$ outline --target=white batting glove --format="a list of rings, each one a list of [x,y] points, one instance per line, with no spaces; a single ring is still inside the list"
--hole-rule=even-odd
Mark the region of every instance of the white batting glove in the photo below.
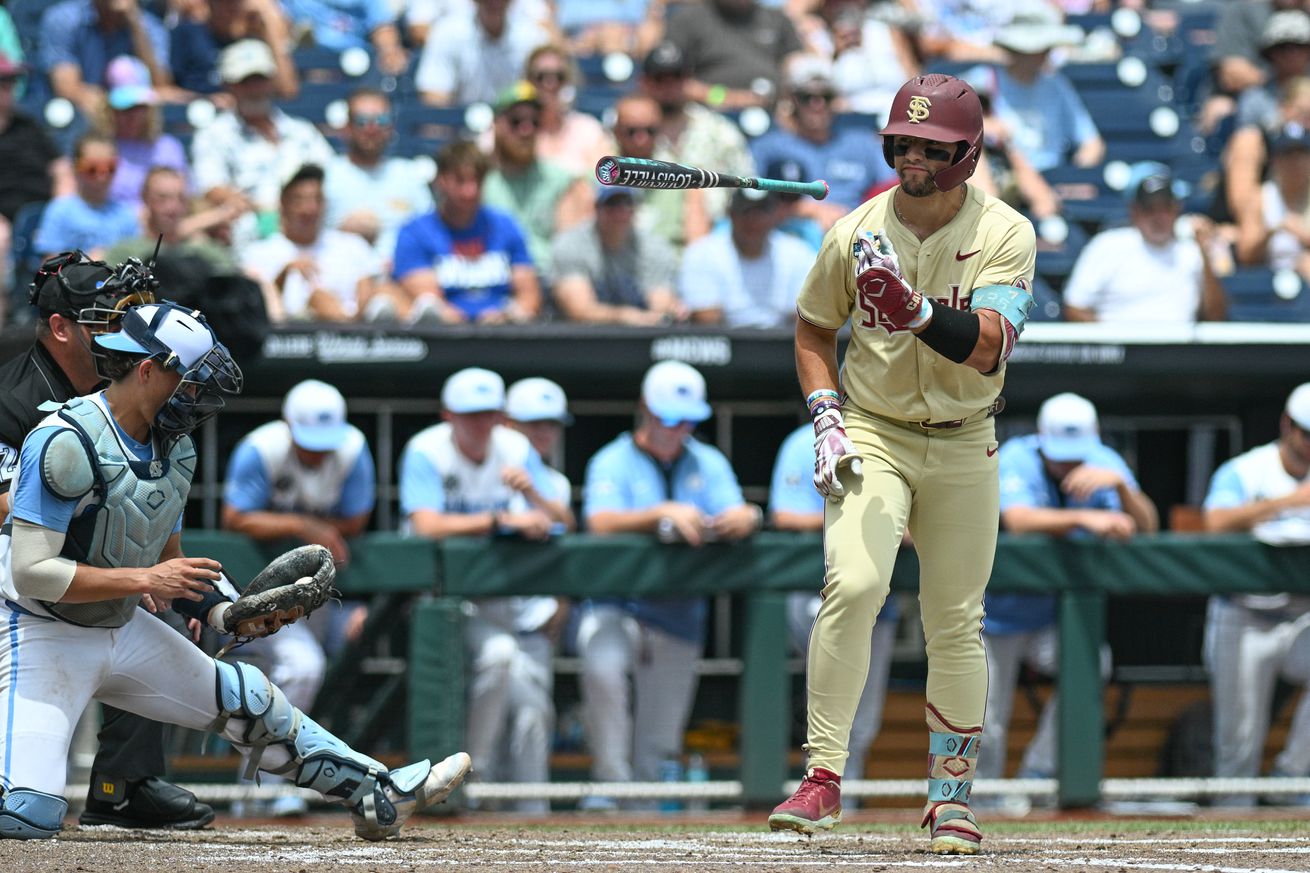
[[[860,457],[845,431],[840,411],[834,406],[827,406],[814,415],[815,441],[815,471],[813,480],[815,488],[829,500],[839,502],[845,495],[846,491],[839,478],[839,469],[847,465],[856,477],[860,477]]]
[[[857,276],[871,268],[880,268],[904,280],[904,275],[899,264],[899,259],[891,241],[884,231],[875,232],[864,231],[856,238],[855,253],[856,264],[855,271]]]

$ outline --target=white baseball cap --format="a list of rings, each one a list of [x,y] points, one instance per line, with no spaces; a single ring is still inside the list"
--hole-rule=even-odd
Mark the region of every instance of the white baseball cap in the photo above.
[[[646,406],[665,426],[672,427],[684,421],[701,422],[710,417],[711,409],[706,400],[706,384],[702,375],[687,363],[669,360],[657,363],[647,371],[642,384],[642,399]]]
[[[1071,393],[1062,393],[1053,396],[1044,402],[1039,410],[1037,422],[1039,448],[1045,457],[1054,462],[1080,462],[1085,460],[1091,452],[1101,445],[1097,413],[1092,403],[1081,396]]]
[[[344,397],[333,385],[313,379],[300,382],[286,394],[282,408],[282,415],[290,427],[293,440],[299,447],[311,451],[330,451],[339,447],[348,435],[349,427],[346,422],[346,405]]]
[[[565,393],[559,385],[549,379],[533,377],[517,381],[508,388],[505,404],[505,411],[508,418],[519,422],[555,421],[566,425],[572,423],[572,418],[567,409],[567,401]]]
[[[1304,430],[1310,430],[1310,383],[1303,383],[1293,390],[1289,396],[1285,408],[1288,415],[1296,425]]]
[[[505,405],[505,386],[502,377],[491,371],[480,368],[466,368],[451,375],[443,385],[441,400],[444,407],[448,412],[459,414],[504,410]]]
[[[235,42],[223,49],[218,59],[218,68],[221,80],[227,84],[240,82],[251,76],[260,75],[271,78],[275,75],[277,68],[271,48],[264,42],[257,39],[249,38]]]

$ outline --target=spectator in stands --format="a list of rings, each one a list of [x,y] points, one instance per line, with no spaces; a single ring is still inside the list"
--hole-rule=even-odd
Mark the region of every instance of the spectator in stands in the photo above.
[[[1260,54],[1268,63],[1268,74],[1262,83],[1247,88],[1238,95],[1235,123],[1236,128],[1254,124],[1268,130],[1277,126],[1279,113],[1279,98],[1291,80],[1310,74],[1310,15],[1302,9],[1290,9],[1276,12],[1270,16],[1260,36]]]
[[[1006,532],[1119,541],[1159,531],[1158,509],[1142,491],[1126,461],[1100,439],[1098,416],[1092,403],[1076,394],[1064,393],[1049,397],[1039,408],[1036,434],[1010,438],[999,448],[1001,526]],[[987,594],[984,630],[989,677],[986,708],[989,739],[979,754],[978,779],[1005,777],[1007,737],[1020,670],[1025,664],[1043,675],[1054,676],[1058,670],[1059,640],[1055,595]],[[1026,750],[1017,777],[1044,779],[1056,777],[1057,745],[1056,725],[1057,699],[1053,693],[1043,708],[1036,733]],[[1108,672],[1109,648],[1102,651],[1103,669]]]
[[[230,96],[222,90],[225,84],[220,74],[219,59],[222,49],[242,40],[255,39],[269,46],[274,59],[273,83],[276,96],[282,99],[294,98],[299,90],[298,74],[290,53],[292,43],[288,21],[277,0],[205,0],[193,16],[183,16],[171,30],[171,64],[176,84],[186,91],[213,96],[219,102],[230,103]]]
[[[669,19],[666,37],[682,50],[690,68],[691,77],[686,87],[691,98],[718,110],[732,110],[750,106],[770,106],[775,98],[786,60],[803,48],[794,27],[781,10],[767,7],[757,0],[706,0],[702,3],[683,4]]]
[[[281,197],[280,232],[249,245],[240,256],[245,270],[255,281],[271,283],[278,291],[287,318],[330,322],[394,320],[408,316],[409,298],[385,277],[381,262],[362,236],[322,226],[327,206],[323,192],[324,170],[315,164],[301,166],[283,186]]]
[[[994,42],[999,31],[1010,21],[1017,5],[1034,5],[1044,0],[1032,0],[1028,3],[1002,2],[975,3],[970,0],[916,0],[915,6],[919,17],[916,41],[917,54],[924,58],[942,58],[954,62],[974,62],[999,63],[1004,60],[1004,54]]]
[[[548,274],[550,266],[550,240],[553,234],[577,225],[592,215],[591,186],[588,181],[539,156],[537,152],[537,136],[542,110],[535,88],[529,82],[519,81],[498,95],[494,109],[492,166],[484,181],[482,198],[485,205],[511,213],[525,233],[531,258],[541,274]]]
[[[674,43],[666,41],[656,46],[644,59],[638,83],[640,93],[658,102],[661,118],[654,152],[655,158],[704,167],[712,167],[734,175],[750,176],[755,174],[755,163],[741,130],[731,120],[687,97],[690,68],[680,48]],[[726,212],[730,192],[726,189],[704,189],[701,194],[707,218],[712,222],[722,217]]]
[[[825,231],[822,226],[802,208],[803,195],[774,193],[778,211],[777,230],[795,237],[806,243],[816,256],[820,249]],[[764,168],[764,177],[777,180],[797,182],[812,181],[806,175],[800,163],[790,158],[785,158],[772,161]]]
[[[1057,216],[1060,211],[1060,197],[1044,176],[1034,168],[1023,148],[1018,145],[1011,133],[1010,125],[992,111],[992,101],[985,80],[976,88],[984,114],[984,157],[970,182],[986,192],[1003,200],[1009,205],[1038,220]]]
[[[243,212],[233,231],[233,247],[239,252],[253,240],[272,234],[277,228],[277,211],[283,181],[305,164],[327,165],[335,154],[323,135],[308,121],[288,115],[273,104],[277,63],[270,47],[257,39],[243,39],[222,50],[219,62],[220,75],[235,104],[232,109],[221,112],[192,143],[192,166],[196,189],[213,205],[228,205]]]
[[[16,109],[16,90],[28,67],[0,51],[0,257],[7,259],[12,243],[12,223],[20,208],[29,203],[40,203],[71,194],[75,189],[71,161],[61,153],[39,121]]]
[[[1192,216],[1193,238],[1179,238],[1175,227],[1181,212],[1181,188],[1165,166],[1145,161],[1135,167],[1136,180],[1124,190],[1131,193],[1130,226],[1103,231],[1092,238],[1080,253],[1064,290],[1065,316],[1070,321],[1127,322],[1144,325],[1223,320],[1226,316],[1227,302],[1224,290],[1211,265],[1210,244],[1214,225],[1202,216]]]
[[[236,215],[226,206],[213,207],[193,214],[184,176],[173,167],[155,166],[147,172],[140,194],[144,215],[142,233],[135,238],[124,240],[109,248],[104,259],[109,263],[120,263],[130,257],[135,257],[144,263],[150,260],[157,247],[161,255],[193,254],[201,258],[218,273],[237,272],[237,263],[231,250],[207,234],[215,228],[229,225]]]
[[[1310,278],[1310,197],[1310,132],[1297,122],[1288,122],[1268,142],[1269,161],[1268,178],[1261,186],[1259,212],[1253,209],[1243,213],[1243,217],[1260,218],[1259,222],[1248,220],[1239,225],[1236,254],[1239,261],[1249,264],[1266,264],[1274,270],[1293,269]]]
[[[362,534],[375,506],[375,468],[365,435],[346,421],[346,401],[335,387],[319,380],[305,380],[294,386],[284,397],[281,418],[258,427],[238,441],[228,464],[224,485],[222,527],[261,542],[295,546],[314,543],[328,548],[339,565],[349,561],[348,539]],[[291,703],[306,712],[312,707],[325,674],[326,660],[324,648],[306,620],[284,626],[278,633],[246,644],[241,652],[267,664],[266,675],[283,689]],[[262,813],[278,816],[302,814],[309,808],[300,795],[289,795],[259,809],[245,808],[244,814]],[[331,605],[327,615],[346,613],[345,634],[357,636],[364,618],[363,607]]]
[[[1251,778],[1259,775],[1270,722],[1275,680],[1280,678],[1304,686],[1310,676],[1310,597],[1298,594],[1216,595],[1209,600],[1203,655],[1211,680],[1215,775],[1222,778]],[[1204,530],[1214,533],[1248,532],[1255,540],[1273,546],[1302,546],[1310,544],[1310,486],[1310,382],[1297,387],[1288,398],[1280,421],[1278,439],[1240,454],[1222,465],[1212,477],[1203,509]],[[1271,775],[1304,777],[1310,773],[1310,694],[1301,694],[1283,750],[1274,760]],[[1221,805],[1254,806],[1251,795],[1234,795],[1217,799]]]
[[[426,44],[428,35],[434,26],[447,27],[456,23],[461,24],[472,17],[477,0],[405,0],[403,16],[405,30],[409,44],[420,47]],[[508,13],[516,19],[530,22],[545,33],[557,34],[554,19],[554,0],[511,0]]]
[[[1215,27],[1215,42],[1211,50],[1214,91],[1213,99],[1202,111],[1202,123],[1207,131],[1220,118],[1232,112],[1237,98],[1244,90],[1264,84],[1268,75],[1267,59],[1261,53],[1261,41],[1267,24],[1275,11],[1304,8],[1304,0],[1258,0],[1254,2],[1222,4]]]
[[[552,294],[556,307],[566,319],[577,322],[649,325],[685,320],[687,313],[673,290],[678,257],[670,245],[657,235],[636,233],[633,225],[639,191],[619,186],[597,186],[595,196],[596,217],[592,221],[557,235],[552,244]]]
[[[485,369],[467,368],[449,376],[442,389],[443,422],[419,432],[406,445],[401,458],[399,483],[401,510],[411,535],[439,540],[454,536],[514,536],[534,541],[548,539],[556,519],[543,504],[552,492],[552,477],[526,436],[502,424],[506,390],[500,376]],[[489,781],[549,782],[549,755],[554,726],[552,653],[568,610],[561,598],[537,596],[473,599],[464,630],[467,659],[468,708],[466,729],[471,757],[480,777]],[[547,801],[531,800],[517,803],[520,812],[547,812]]]
[[[776,196],[752,189],[739,189],[734,193],[729,214],[730,228],[714,232],[687,247],[678,277],[678,293],[693,322],[742,327],[775,328],[793,324],[796,298],[816,255],[806,243],[777,229],[779,214]]]
[[[1024,153],[1033,167],[1041,173],[1066,162],[1085,167],[1098,165],[1105,156],[1105,144],[1072,83],[1061,73],[1049,65],[1050,51],[1058,46],[1080,42],[1083,34],[1080,28],[1062,24],[1058,11],[1048,5],[1025,7],[996,35],[996,44],[1005,51],[1005,63],[982,70],[971,70],[966,77],[979,91],[988,93],[992,113],[1005,124],[1016,148]]]
[[[711,415],[703,376],[688,364],[665,360],[650,367],[643,379],[635,427],[600,449],[587,464],[582,513],[592,534],[644,533],[698,547],[709,539],[738,541],[759,531],[763,513],[758,506],[745,502],[730,463],[716,448],[692,438],[692,429]],[[580,607],[577,642],[582,671],[581,685],[585,727],[592,756],[592,780],[606,782],[657,781],[662,759],[679,756],[697,685],[697,665],[704,643],[708,607],[704,598],[667,597],[663,598],[609,598],[585,601]]]
[[[573,50],[582,55],[601,55],[618,52],[642,57],[663,35],[666,6],[665,0],[557,0],[556,22]]]
[[[394,276],[412,301],[411,320],[434,319],[444,323],[478,322],[483,324],[530,321],[538,316],[541,305],[540,286],[522,229],[510,214],[482,205],[482,185],[489,168],[489,160],[472,142],[456,141],[442,148],[436,157],[435,210],[403,225],[398,233],[394,262]]]
[[[95,118],[105,100],[105,73],[111,59],[124,54],[137,56],[148,68],[152,86],[163,89],[172,86],[168,33],[162,22],[153,14],[140,8],[138,0],[64,0],[51,6],[41,18],[40,68],[47,75],[54,94],[69,100],[89,117]]]
[[[810,21],[814,24],[801,35],[807,51],[833,60],[832,79],[847,110],[885,117],[895,93],[904,82],[918,74],[919,62],[913,41],[902,25],[908,22],[908,16],[895,17],[903,8],[893,3],[879,3],[871,7],[868,0],[819,0]]]
[[[477,101],[492,103],[501,92],[517,80],[531,51],[537,46],[549,42],[550,34],[531,19],[508,15],[509,0],[475,0],[476,10],[471,16],[453,14],[444,24],[440,38],[428,40],[424,46],[415,76],[415,83],[422,101],[430,105],[457,105]]]
[[[639,232],[657,234],[679,251],[688,243],[708,233],[711,223],[707,205],[707,189],[648,190],[638,206],[637,227]],[[612,130],[618,154],[622,156],[648,159],[657,158],[656,151],[662,116],[659,104],[648,96],[629,95],[616,102]]]
[[[540,157],[578,174],[590,175],[599,159],[610,152],[610,140],[603,126],[594,116],[572,109],[571,100],[579,88],[584,87],[572,56],[565,47],[557,43],[548,43],[535,48],[527,59],[524,78],[536,89],[540,107],[539,128],[537,134],[537,152]]]
[[[509,474],[512,487],[524,494],[528,501],[551,517],[553,533],[573,532],[576,528],[576,518],[571,509],[572,487],[567,477],[558,469],[562,464],[562,442],[565,428],[573,423],[573,418],[567,408],[567,398],[562,388],[550,379],[534,377],[516,381],[507,391],[505,405],[506,424],[526,437],[546,466],[544,477],[550,488],[538,493],[522,468],[515,469]],[[560,599],[561,608],[567,607],[567,601]]]
[[[125,54],[112,60],[106,72],[106,81],[110,88],[106,107],[100,114],[100,131],[113,139],[118,152],[118,164],[110,190],[110,199],[133,208],[140,208],[143,181],[150,168],[160,166],[172,168],[187,178],[190,173],[184,147],[176,137],[163,132],[158,93],[149,85],[149,72],[140,60]]]
[[[385,0],[281,0],[295,29],[307,29],[315,44],[338,52],[353,48],[367,49],[371,47],[375,51],[379,70],[390,75],[398,75],[406,70],[410,58],[402,43],[393,5]]]
[[[872,123],[859,130],[834,128],[834,102],[838,97],[830,61],[813,55],[800,55],[789,64],[783,100],[778,103],[776,126],[752,142],[751,148],[756,164],[761,167],[783,159],[797,160],[807,180],[822,179],[829,183],[829,194],[824,200],[806,199],[799,204],[798,211],[816,220],[825,231],[836,221],[862,202],[870,189],[895,180],[895,174],[883,159],[881,141]]]
[[[815,458],[813,425],[806,423],[794,430],[781,444],[773,466],[769,496],[769,515],[775,530],[818,533],[822,531],[825,500],[813,485]],[[868,674],[852,724],[843,779],[864,779],[867,754],[880,729],[899,613],[895,595],[890,595],[885,601],[871,632],[871,650]],[[820,593],[794,592],[788,596],[788,619],[790,643],[793,651],[803,656],[807,653],[809,636],[821,601]],[[816,587],[822,587],[822,577],[816,580]],[[902,544],[909,545],[908,531]]]
[[[33,240],[33,249],[44,257],[58,252],[79,249],[98,260],[109,245],[135,236],[140,232],[136,210],[109,200],[109,190],[118,162],[116,147],[112,141],[98,134],[88,134],[78,140],[73,152],[75,188],[73,193],[56,198],[50,202],[43,213]]]
[[[368,241],[390,270],[397,232],[403,223],[432,209],[433,204],[429,182],[420,166],[412,159],[386,156],[386,152],[395,135],[394,112],[390,98],[378,89],[361,89],[352,93],[348,101],[348,120],[344,131],[345,153],[334,156],[327,166],[324,190],[327,201],[327,226],[358,234]]]

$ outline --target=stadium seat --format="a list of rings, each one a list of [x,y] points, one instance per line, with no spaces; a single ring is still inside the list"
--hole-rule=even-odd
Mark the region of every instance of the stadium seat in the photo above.
[[[1028,320],[1034,322],[1049,322],[1063,320],[1063,309],[1061,299],[1041,275],[1035,276],[1032,290],[1034,301]]]
[[[1088,233],[1075,221],[1067,221],[1067,235],[1062,242],[1057,243],[1044,239],[1039,232],[1037,242],[1036,273],[1054,287],[1062,287],[1088,239]]]
[[[436,107],[412,104],[396,107],[396,139],[392,151],[399,156],[412,157],[423,155],[431,156],[443,145],[451,140],[472,135],[472,131],[467,126],[465,120],[468,106]]]
[[[47,201],[39,201],[25,204],[19,208],[14,217],[11,230],[11,255],[14,272],[9,306],[10,322],[25,320],[30,313],[27,290],[41,262],[40,253],[34,251],[33,241]]]
[[[1261,267],[1241,267],[1222,280],[1229,301],[1229,321],[1278,322],[1310,322],[1310,288],[1294,273],[1288,272],[1276,278],[1271,268]],[[1293,281],[1296,292],[1290,299],[1278,295],[1274,290],[1276,281]]]
[[[1104,180],[1103,167],[1083,168],[1065,164],[1055,167],[1043,173],[1044,177],[1062,198],[1062,215],[1068,222],[1077,222],[1089,233],[1093,233],[1108,225],[1120,222],[1126,217],[1126,205],[1122,194],[1109,188]]]

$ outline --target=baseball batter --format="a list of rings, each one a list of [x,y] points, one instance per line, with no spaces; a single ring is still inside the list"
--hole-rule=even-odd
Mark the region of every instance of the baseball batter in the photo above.
[[[968,803],[984,719],[987,673],[981,631],[984,589],[991,571],[998,527],[998,480],[994,421],[1007,358],[1023,328],[1030,305],[1036,241],[1031,223],[1009,207],[965,184],[981,156],[982,114],[977,94],[958,78],[934,74],[910,80],[897,92],[883,134],[884,155],[901,184],[863,204],[833,226],[799,297],[796,345],[797,371],[817,433],[815,486],[830,499],[824,520],[825,584],[808,651],[808,772],[796,792],[772,812],[770,827],[812,833],[840,822],[840,780],[854,716],[869,666],[871,627],[888,593],[895,555],[907,524],[920,559],[920,596],[928,660],[926,719],[930,730],[928,799],[922,824],[930,828],[933,853],[975,854],[982,835]],[[840,377],[837,366],[837,331],[850,321],[851,339]]]
[[[221,734],[246,754],[250,768],[285,775],[351,810],[358,836],[375,841],[396,834],[413,811],[444,799],[470,769],[469,757],[461,752],[432,767],[427,760],[394,770],[357,752],[292,706],[282,691],[250,664],[216,662],[138,605],[145,598],[153,610],[191,603],[213,625],[231,606],[213,590],[222,580],[218,561],[182,556],[180,525],[197,457],[190,433],[241,389],[241,373],[199,313],[166,302],[128,309],[118,333],[96,335],[94,342],[109,384],[102,392],[69,401],[48,417],[24,440],[13,491],[12,509],[0,533],[0,801],[0,837],[34,839],[54,837],[62,827],[67,754],[73,728],[93,698],[147,717]]]

